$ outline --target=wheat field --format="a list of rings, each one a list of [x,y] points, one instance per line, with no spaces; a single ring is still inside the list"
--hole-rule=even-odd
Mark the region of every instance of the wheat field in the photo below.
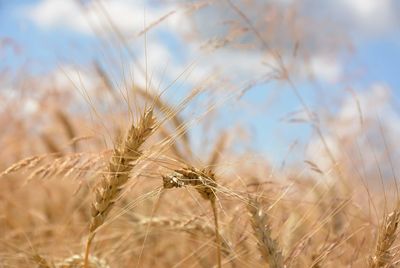
[[[363,92],[346,87],[337,95],[315,82],[309,82],[322,105],[310,105],[307,90],[302,87],[304,80],[314,81],[305,71],[314,53],[320,50],[337,51],[352,44],[342,29],[334,28],[328,21],[306,16],[299,11],[300,0],[284,6],[271,1],[183,1],[161,15],[145,19],[146,9],[139,10],[143,24],[133,36],[145,59],[132,66],[123,60],[135,58],[135,47],[118,23],[125,17],[116,17],[106,1],[88,1],[72,1],[90,22],[102,52],[78,71],[59,65],[46,74],[32,74],[24,68],[2,73],[1,113],[0,194],[0,267],[78,268],[151,267],[273,267],[398,267],[400,258],[398,231],[400,216],[399,189],[396,176],[399,149],[393,125],[384,123],[393,114],[381,113],[377,116],[371,109],[380,105],[380,98],[386,91],[380,88],[371,88],[371,98],[366,100]],[[177,27],[176,19],[184,16],[186,20],[181,27],[191,29],[182,34],[183,50],[191,50],[195,41],[204,58],[191,58],[187,64],[178,68],[159,61],[153,37],[155,32]],[[265,119],[284,123],[290,126],[277,134],[264,127]],[[168,74],[174,68],[178,69],[170,80],[162,81],[155,70]],[[275,106],[285,111],[272,116],[268,109]],[[304,136],[300,141],[284,139],[288,134]],[[264,101],[259,102],[259,90],[269,91]],[[205,64],[207,74],[195,73]],[[249,59],[259,62],[261,67],[253,65]],[[284,95],[282,102],[277,101],[279,93]],[[212,60],[219,52],[222,60]],[[350,109],[352,117],[343,114]],[[102,18],[96,21],[93,13]],[[236,54],[238,61],[231,59]]]

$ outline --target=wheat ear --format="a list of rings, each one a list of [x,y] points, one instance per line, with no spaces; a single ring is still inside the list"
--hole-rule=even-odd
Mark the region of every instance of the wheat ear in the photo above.
[[[47,260],[40,255],[36,253],[37,254],[33,254],[31,258],[32,258],[32,259],[36,264],[38,268],[50,268],[52,267]]]
[[[397,236],[397,229],[399,224],[400,218],[400,207],[398,206],[393,212],[386,216],[379,232],[378,238],[374,254],[370,259],[369,263],[369,267],[373,268],[384,267],[389,266],[393,260],[393,256],[391,252],[391,248]]]
[[[256,199],[249,198],[248,210],[250,214],[251,218],[251,223],[254,233],[256,237],[259,250],[264,260],[269,263],[269,267],[274,268],[280,268],[284,267],[284,259],[282,253],[280,249],[277,241],[273,239],[271,233],[271,229],[268,222],[268,218],[266,213],[264,213],[259,203]]]
[[[151,134],[155,124],[155,120],[153,116],[153,110],[149,109],[144,114],[137,125],[132,125],[127,134],[125,140],[114,149],[113,154],[109,162],[107,170],[101,182],[95,191],[95,197],[92,203],[91,210],[91,220],[85,254],[85,267],[88,268],[88,259],[91,243],[95,235],[95,231],[103,224],[108,214],[112,208],[122,189],[122,188],[128,180],[132,170],[136,165],[135,161],[138,160],[142,153],[140,149],[141,146],[149,136]]]
[[[55,264],[54,268],[81,268],[84,262],[84,256],[80,255],[74,255],[72,256],[67,258]],[[97,258],[98,257],[92,256],[88,258],[88,267],[91,268],[110,268],[110,267],[105,260]]]
[[[215,190],[217,186],[215,176],[210,170],[204,170],[200,171],[192,167],[176,170],[172,175],[163,176],[163,186],[165,189],[174,188],[178,188],[186,186],[193,186],[199,193],[203,198],[210,201],[213,212],[214,218],[215,231],[217,248],[217,257],[218,267],[221,268],[222,266],[221,247],[221,243],[219,231],[218,216],[216,204],[216,195]]]

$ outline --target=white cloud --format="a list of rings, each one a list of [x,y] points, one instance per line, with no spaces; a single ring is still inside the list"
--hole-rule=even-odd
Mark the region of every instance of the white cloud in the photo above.
[[[205,51],[201,49],[201,43],[196,41],[186,45],[185,51],[178,52],[183,54],[187,61],[178,61],[175,59],[176,53],[159,40],[153,39],[147,46],[147,59],[146,61],[144,52],[138,54],[142,56],[137,61],[143,67],[147,61],[148,69],[148,75],[152,77],[153,85],[157,85],[163,75],[164,84],[168,81],[172,81],[178,78],[181,74],[185,72],[177,82],[179,83],[184,80],[187,83],[192,86],[202,83],[211,76],[217,75],[220,80],[228,79],[240,87],[245,85],[257,79],[271,71],[271,65],[275,65],[272,56],[267,56],[258,51],[250,51],[226,48],[222,48],[211,51]],[[130,70],[135,76],[135,83],[141,85],[145,85],[145,79],[134,63],[130,65]],[[140,52],[141,50],[138,46],[136,51]],[[265,65],[266,60],[270,66]]]
[[[321,55],[315,55],[310,60],[310,70],[313,76],[319,80],[325,81],[331,83],[338,82],[342,75],[343,67],[337,58],[331,56]]]
[[[307,148],[306,157],[307,160],[313,162],[317,166],[319,170],[323,171],[325,173],[329,173],[332,169],[332,161],[330,157],[330,153],[334,158],[336,160],[341,160],[342,153],[339,148],[337,140],[331,136],[324,136],[324,143],[321,139],[317,138],[312,141]],[[327,147],[328,149],[330,151],[327,151]]]
[[[174,62],[172,57],[173,55],[166,45],[161,42],[157,42],[155,39],[148,43],[146,49],[148,53],[144,53],[143,48],[137,47],[136,51],[142,53],[139,53],[140,57],[136,59],[136,62],[130,64],[129,68],[133,78],[135,84],[139,86],[144,87],[150,82],[148,80],[146,84],[146,79],[150,79],[151,79],[152,89],[156,89],[153,87],[158,87],[159,83],[164,81],[160,80],[169,78],[172,79],[177,76],[172,76],[172,74],[176,75],[178,66]],[[147,68],[147,78],[145,73],[142,72]],[[142,69],[141,71],[138,67],[139,64]]]
[[[116,28],[125,34],[135,35],[144,29],[145,25],[149,25],[168,13],[171,9],[164,6],[153,7],[144,1],[115,0],[113,1],[91,1],[83,7],[78,5],[77,1],[69,0],[62,1],[52,0],[42,0],[37,4],[24,9],[23,13],[38,26],[44,29],[56,29],[61,28],[71,30],[75,32],[86,34],[93,34],[92,30],[90,26],[92,25],[98,29],[110,29],[108,17],[112,20]],[[103,7],[106,12],[106,15],[103,11]]]
[[[398,144],[398,137],[400,134],[400,115],[392,106],[390,100],[391,89],[383,84],[376,84],[367,89],[347,94],[338,112],[334,118],[328,122],[325,138],[326,143],[336,161],[342,164],[349,160],[351,165],[346,168],[358,168],[362,167],[369,172],[376,172],[378,162],[383,172],[391,172],[391,169],[386,158],[386,149],[382,140],[386,138],[387,144],[392,145]],[[315,138],[308,146],[306,154],[306,158],[314,163],[322,170],[326,172],[332,169],[332,163],[324,145],[319,138]],[[384,137],[382,136],[381,127],[384,133]]]
[[[348,18],[346,19],[354,24],[353,27],[355,27],[367,34],[384,32],[394,27],[396,23],[396,19],[398,11],[395,1],[391,0],[343,0],[339,2],[338,6],[344,8],[347,13]],[[339,12],[338,16],[341,14]]]
[[[94,79],[92,75],[84,71],[79,69],[72,66],[62,66],[49,75],[49,81],[47,81],[50,85],[55,86],[61,90],[66,90],[64,89],[71,90],[72,87],[76,92],[85,91],[92,94],[94,90],[99,86],[100,82],[98,79]]]
[[[390,99],[390,89],[386,86],[382,84],[373,84],[370,89],[360,93],[351,93],[348,98],[344,101],[340,110],[333,124],[335,125],[336,133],[341,139],[350,136],[355,135],[362,130],[361,124],[368,124],[369,121],[376,121],[378,114],[383,113],[388,114],[388,103]]]
[[[386,18],[377,17],[377,15],[386,15],[390,14],[391,2],[390,0],[378,0],[380,1],[372,0],[354,0],[350,1],[343,1],[343,4],[349,8],[353,13],[356,16],[361,19],[369,19],[374,17],[377,18],[381,19],[385,19]]]
[[[0,92],[0,112],[6,114],[7,109],[12,108],[13,111],[18,110],[18,114],[25,116],[33,114],[39,110],[40,106],[37,100],[26,96],[19,91],[19,89],[11,87],[5,87]],[[14,108],[18,107],[18,109]]]
[[[86,33],[90,32],[90,28],[82,13],[80,9],[77,5],[75,1],[67,1],[43,0],[36,5],[26,8],[23,13],[36,24],[40,27],[44,29],[60,28],[64,28],[71,29],[77,32]]]

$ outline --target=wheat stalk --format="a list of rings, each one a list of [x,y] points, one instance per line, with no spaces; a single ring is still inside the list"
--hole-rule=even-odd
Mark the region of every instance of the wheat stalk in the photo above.
[[[170,229],[178,231],[185,232],[191,234],[200,234],[206,236],[215,236],[215,228],[198,221],[201,219],[197,217],[189,218],[190,219],[181,218],[154,217],[148,218],[141,216],[134,215],[133,220],[136,224],[146,226],[150,225],[151,227],[160,228]],[[228,255],[232,253],[231,244],[229,240],[221,234],[219,234],[222,248],[222,252],[224,255]]]

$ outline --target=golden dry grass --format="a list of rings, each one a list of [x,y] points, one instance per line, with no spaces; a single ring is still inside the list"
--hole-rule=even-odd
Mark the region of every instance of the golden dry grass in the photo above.
[[[215,115],[226,106],[242,107],[241,98],[250,90],[247,86],[233,89],[227,81],[217,90],[207,88],[217,84],[213,78],[203,81],[180,99],[163,97],[166,90],[153,88],[147,72],[145,87],[128,80],[122,89],[113,85],[106,71],[96,62],[94,73],[102,82],[93,95],[82,94],[81,99],[65,95],[41,96],[40,101],[52,104],[41,107],[35,113],[19,116],[11,105],[3,110],[0,120],[5,129],[1,139],[4,146],[0,159],[0,267],[83,267],[87,268],[114,267],[351,267],[397,267],[399,262],[398,224],[400,219],[397,180],[388,145],[379,150],[388,157],[379,159],[373,154],[375,172],[367,173],[362,154],[357,166],[354,155],[347,154],[346,148],[358,148],[357,139],[367,139],[366,130],[374,125],[365,123],[359,106],[362,127],[357,135],[340,138],[339,148],[330,148],[325,133],[332,117],[322,122],[315,119],[314,113],[302,98],[291,71],[296,68],[284,60],[281,53],[268,47],[279,28],[264,32],[232,1],[227,1],[227,6],[237,17],[235,21],[224,22],[231,27],[225,41],[207,43],[212,49],[249,39],[254,47],[270,55],[277,65],[267,78],[285,84],[300,104],[306,117],[303,121],[311,126],[315,134],[312,139],[321,143],[324,155],[318,156],[330,165],[327,170],[307,158],[298,160],[295,164],[278,168],[252,150],[238,126],[214,130]],[[190,5],[184,10],[190,14],[205,7],[219,9],[219,4],[211,1]],[[171,12],[146,27],[138,36],[143,36],[176,13]],[[391,165],[391,182],[380,170],[381,165]],[[127,45],[117,29],[113,29],[120,45]],[[41,79],[26,78],[31,84],[46,87],[39,83]],[[290,20],[295,20],[295,13],[284,12]],[[269,20],[272,25],[279,25],[279,18]],[[210,106],[199,105],[205,98]],[[344,151],[340,158],[333,152]],[[111,98],[102,98],[103,94],[111,94]],[[246,150],[234,150],[241,145]],[[76,85],[71,84],[68,89],[72,90]],[[383,133],[379,138],[385,141]]]

